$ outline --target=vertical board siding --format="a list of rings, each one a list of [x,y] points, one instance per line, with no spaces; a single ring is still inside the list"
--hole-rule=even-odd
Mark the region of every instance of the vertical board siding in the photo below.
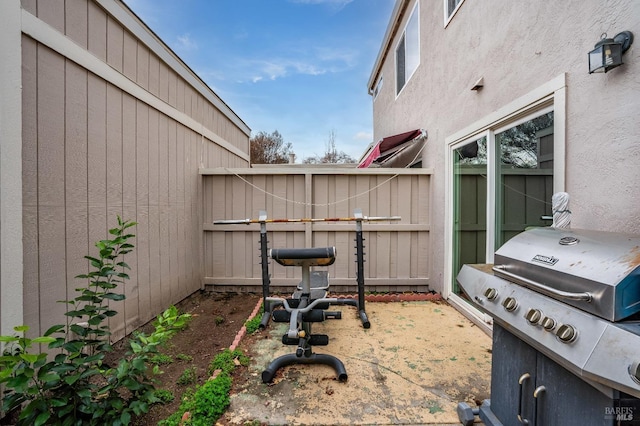
[[[65,0],[37,0],[37,5],[36,9],[39,18],[46,22],[51,26],[61,32],[65,32]]]
[[[259,225],[212,225],[215,220],[257,218],[260,210],[266,210],[268,219],[281,219],[351,217],[355,208],[362,208],[364,216],[383,216],[400,215],[402,219],[399,224],[390,221],[363,223],[365,243],[365,279],[368,289],[380,291],[428,291],[428,231],[429,218],[428,205],[429,173],[404,174],[400,175],[378,174],[374,171],[363,173],[326,173],[319,169],[309,169],[303,173],[269,172],[267,168],[249,174],[236,174],[232,171],[203,172],[204,256],[205,283],[214,289],[242,291],[259,291],[261,273],[258,242],[259,238]],[[337,261],[327,269],[338,291],[353,291],[356,285],[355,222],[316,222],[312,223],[267,224],[269,248],[335,246],[338,254]],[[301,274],[298,268],[287,268],[270,261],[271,282],[274,286],[286,288],[298,284]],[[413,194],[424,190],[426,194]]]
[[[160,227],[159,218],[160,214],[159,205],[159,162],[158,127],[159,113],[153,109],[149,109],[149,117],[148,172],[149,179],[148,194],[149,211],[148,220],[149,263],[150,303],[150,309],[155,312],[162,311],[162,294],[160,266]]]
[[[88,4],[88,51],[102,60],[106,62],[107,58],[107,14],[98,6],[90,1]]]
[[[136,140],[137,128],[136,99],[125,93],[122,100],[122,118],[123,122],[122,135],[122,201],[123,205],[122,216],[123,220],[137,220],[137,198],[136,194],[137,182],[137,157]],[[124,291],[126,298],[124,302],[125,328],[125,334],[129,333],[141,324],[139,305],[139,291],[138,274],[131,270],[126,271],[130,278],[125,282]],[[137,250],[125,256],[124,261],[130,265],[138,265],[137,260],[138,252]],[[134,237],[132,244],[137,245],[137,241]]]
[[[111,237],[107,230],[117,225],[117,216],[138,223],[128,230],[134,234],[134,251],[125,257],[130,278],[119,290],[126,295],[125,301],[109,303],[120,314],[109,319],[113,339],[117,340],[200,288],[203,275],[202,190],[199,167],[247,166],[246,161],[142,100],[50,48],[29,36],[22,35],[23,203],[24,320],[35,337],[53,324],[65,323],[66,306],[58,301],[76,297],[75,289],[83,285],[75,276],[87,272],[89,267],[84,255],[96,255],[95,241]],[[41,25],[52,27],[105,63],[103,67],[116,70],[163,101],[202,124],[203,130],[244,149],[248,147],[249,136],[207,100],[206,96],[188,84],[180,75],[111,15],[91,0],[65,1],[25,1],[22,7],[42,20]],[[217,241],[210,241],[208,246],[217,251]]]
[[[87,47],[87,37],[88,32],[87,28],[88,22],[87,16],[88,12],[87,0],[78,0],[73,2],[65,2],[65,27],[65,34],[76,43],[86,49]]]
[[[107,164],[106,177],[106,218],[107,230],[118,226],[117,217],[123,215],[123,171],[122,167],[123,159],[123,112],[122,91],[111,85],[107,85],[107,99],[106,134],[107,146],[105,159]],[[113,339],[118,340],[126,334],[125,325],[126,321],[122,321],[123,317],[110,317],[109,322],[113,335]],[[125,307],[123,301],[109,301],[110,308],[118,312],[124,312]],[[120,292],[125,293],[125,288],[120,288]]]
[[[38,189],[37,185],[38,175],[37,125],[38,121],[37,98],[37,43],[30,38],[22,36],[22,103],[33,107],[22,110],[22,130],[23,144],[22,148],[23,216],[23,280],[24,322],[32,327],[30,331],[34,337],[41,335],[39,322],[40,316],[40,283],[38,259],[39,233],[38,222]]]
[[[136,101],[136,190],[136,219],[137,224],[135,228],[136,242],[137,267],[136,269],[139,292],[138,297],[138,307],[141,317],[141,322],[145,321],[151,309],[150,275],[149,260],[150,256],[149,237],[149,141],[149,111],[147,106],[140,101]]]
[[[66,251],[67,260],[66,265],[67,270],[66,281],[71,289],[75,288],[72,284],[81,284],[75,276],[88,273],[88,262],[84,257],[87,253],[89,238],[87,225],[89,216],[88,189],[88,146],[87,142],[88,116],[87,112],[88,78],[86,71],[71,61],[66,61],[65,90],[65,195],[65,223],[67,244]],[[75,295],[72,289],[67,296],[72,299]]]
[[[58,302],[67,299],[66,279],[65,204],[65,182],[64,178],[65,148],[64,109],[59,107],[64,104],[64,86],[65,60],[46,47],[39,46],[37,50],[38,59],[37,76],[37,107],[38,112],[37,133],[37,152],[38,162],[37,173],[40,177],[37,183],[38,205],[39,258],[40,282],[40,316],[39,325],[41,333],[54,323],[49,318],[59,318],[58,323],[64,318],[65,305]],[[42,251],[50,253],[47,257],[40,255]]]

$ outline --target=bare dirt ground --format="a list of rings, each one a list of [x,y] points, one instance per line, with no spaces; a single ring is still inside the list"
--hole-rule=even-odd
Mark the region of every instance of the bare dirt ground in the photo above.
[[[175,335],[161,352],[171,357],[173,361],[167,364],[159,365],[164,374],[157,376],[158,382],[156,388],[171,391],[176,398],[171,403],[162,405],[158,404],[154,405],[149,413],[136,419],[134,424],[138,426],[155,426],[161,420],[165,419],[178,409],[183,393],[197,384],[201,385],[209,378],[207,371],[209,364],[217,354],[229,347],[260,299],[256,294],[210,293],[198,292],[176,305],[181,313],[188,313],[192,315],[192,319],[187,329]],[[188,369],[195,369],[196,383],[188,384],[178,384],[179,378]],[[123,341],[117,345],[113,357],[118,358],[124,349]],[[141,328],[145,331],[150,331],[152,327],[148,324]]]
[[[348,375],[347,383],[337,382],[333,369],[322,365],[294,365],[279,370],[272,385],[262,384],[261,373],[276,356],[296,351],[294,346],[283,346],[281,339],[289,324],[271,323],[267,329],[243,339],[239,347],[251,356],[251,365],[236,375],[231,396],[231,405],[219,423],[226,425],[265,424],[310,424],[323,425],[386,424],[459,425],[456,408],[458,402],[464,401],[474,407],[490,396],[491,339],[444,301],[436,302],[414,302],[370,303],[366,305],[371,323],[371,329],[364,329],[357,318],[356,309],[349,307],[331,307],[343,311],[342,320],[332,320],[314,324],[313,333],[329,334],[329,346],[314,347],[314,352],[335,355],[344,362]]]
[[[337,382],[333,369],[319,365],[294,365],[279,370],[272,384],[262,384],[261,373],[276,356],[296,351],[295,347],[282,345],[281,339],[289,324],[271,323],[267,329],[244,337],[239,346],[252,359],[249,367],[238,367],[234,373],[230,407],[219,421],[220,425],[314,424],[388,424],[459,425],[455,409],[458,402],[466,401],[473,407],[489,396],[491,353],[491,339],[445,302],[424,302],[366,303],[371,329],[363,328],[353,307],[331,307],[342,312],[342,320],[331,320],[314,324],[313,333],[329,334],[329,346],[314,347],[314,352],[335,355],[344,362],[348,375],[347,383]],[[151,426],[166,418],[178,409],[183,393],[206,381],[209,363],[219,353],[230,346],[260,299],[256,294],[221,294],[197,292],[177,305],[181,313],[189,313],[193,317],[188,328],[177,334],[161,352],[172,358],[171,362],[160,366],[164,373],[158,377],[157,388],[171,391],[176,398],[170,404],[153,406],[149,413],[134,420],[134,426]],[[179,379],[187,369],[194,369],[196,378],[193,384],[179,384]],[[114,359],[118,359],[124,351],[125,340],[115,345]],[[148,323],[141,329],[148,333],[152,328]]]

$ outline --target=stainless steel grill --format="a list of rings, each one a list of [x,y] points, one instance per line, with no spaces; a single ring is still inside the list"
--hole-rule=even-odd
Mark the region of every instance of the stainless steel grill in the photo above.
[[[550,228],[536,228],[524,232],[511,239],[495,253],[494,265],[464,265],[457,278],[461,287],[471,302],[494,319],[494,365],[492,371],[492,412],[498,411],[510,418],[512,408],[496,407],[496,404],[506,404],[510,394],[522,394],[531,374],[525,366],[527,376],[505,377],[517,373],[495,363],[511,363],[509,352],[519,353],[513,347],[505,346],[509,333],[580,379],[589,389],[579,390],[575,383],[564,391],[583,393],[587,399],[598,399],[604,394],[602,411],[607,412],[607,404],[614,405],[631,397],[636,405],[640,394],[640,236],[581,230],[566,230]],[[545,410],[538,408],[539,394],[526,415],[522,397],[517,402],[517,416],[525,419],[550,417]],[[613,424],[604,413],[599,422],[577,419],[573,424]],[[515,380],[514,388],[500,389],[505,380]],[[556,397],[548,395],[547,406]],[[635,419],[640,421],[640,404]],[[495,424],[491,420],[490,415],[484,423]],[[594,388],[598,396],[590,395]],[[575,411],[584,411],[584,405]],[[495,394],[502,396],[496,401]]]
[[[640,238],[621,234],[581,230],[569,231],[550,228],[534,228],[513,238],[496,252],[494,272],[499,276],[611,321],[619,321],[640,311]]]

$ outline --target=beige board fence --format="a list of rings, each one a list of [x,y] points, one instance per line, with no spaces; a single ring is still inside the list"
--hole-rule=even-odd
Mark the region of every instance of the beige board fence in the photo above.
[[[23,285],[15,290],[23,295],[24,312],[2,320],[5,329],[24,323],[30,326],[32,335],[40,335],[52,325],[65,322],[66,304],[57,302],[77,296],[75,289],[87,283],[74,277],[88,272],[87,254],[96,255],[95,242],[108,237],[108,229],[115,226],[117,215],[135,222],[135,251],[125,257],[131,277],[121,289],[127,300],[110,304],[119,314],[108,321],[115,341],[202,287],[201,190],[199,167],[248,167],[249,128],[120,2],[113,0],[77,0],[71,3],[23,1],[15,38],[21,42],[21,102],[14,106],[22,110],[21,180],[16,183],[22,190],[23,254],[15,261],[23,264]],[[21,286],[21,282],[2,280],[0,289]]]
[[[368,169],[290,166],[244,169],[201,169],[203,177],[204,284],[208,289],[222,291],[259,292],[262,280],[259,246],[259,224],[241,225],[213,225],[215,220],[244,219],[257,219],[261,210],[266,211],[269,219],[287,219],[353,217],[355,208],[360,208],[365,216],[401,216],[399,221],[363,223],[365,253],[364,276],[367,291],[389,292],[429,291],[429,226],[431,169]],[[267,223],[269,248],[290,248],[336,246],[337,260],[329,269],[332,292],[356,292],[355,222],[307,222],[303,223]],[[274,291],[287,291],[300,282],[301,274],[298,268],[287,268],[270,261],[271,284]]]

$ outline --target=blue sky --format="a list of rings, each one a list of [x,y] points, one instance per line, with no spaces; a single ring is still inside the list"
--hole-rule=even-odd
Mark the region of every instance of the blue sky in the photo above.
[[[291,142],[298,162],[310,156],[324,154],[331,132],[335,134],[336,148],[358,159],[372,140],[372,101],[367,92],[367,83],[391,14],[395,0],[125,0],[128,6],[168,45],[247,123],[253,133],[279,131],[286,142]]]

